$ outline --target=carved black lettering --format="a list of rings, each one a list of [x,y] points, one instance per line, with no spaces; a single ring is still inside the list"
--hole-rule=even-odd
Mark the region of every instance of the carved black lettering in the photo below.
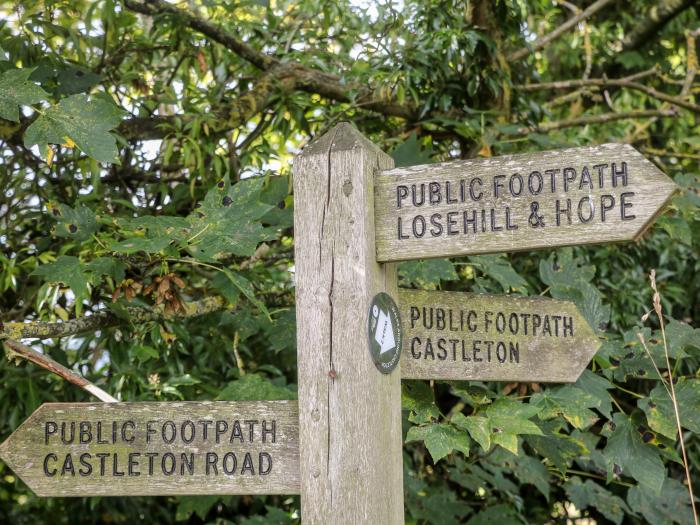
[[[636,216],[632,214],[627,214],[626,209],[631,207],[634,205],[626,200],[635,196],[635,192],[623,192],[620,197],[621,220],[626,221],[632,220],[636,218]]]

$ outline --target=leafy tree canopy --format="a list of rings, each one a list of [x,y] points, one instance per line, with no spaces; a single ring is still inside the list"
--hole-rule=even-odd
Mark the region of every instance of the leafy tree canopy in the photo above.
[[[601,523],[691,523],[692,517],[672,405],[659,374],[669,376],[657,316],[643,317],[652,304],[646,273],[655,267],[691,472],[700,488],[700,385],[699,276],[698,176],[700,117],[697,47],[700,8],[690,0],[571,1],[513,0],[454,2],[407,0],[401,2],[213,0],[26,0],[0,4],[0,338],[28,343],[122,400],[295,398],[296,380],[291,161],[304,145],[340,121],[350,121],[401,165],[618,141],[633,144],[684,189],[639,243],[414,262],[400,265],[401,285],[425,288],[545,296],[574,300],[605,343],[576,385],[416,382],[404,383],[405,496],[407,523],[563,523],[586,515]],[[0,517],[6,523],[285,523],[299,521],[299,498],[251,497],[40,499],[0,463]],[[43,401],[89,401],[89,394],[38,367],[9,360],[0,365],[0,434],[4,439]]]

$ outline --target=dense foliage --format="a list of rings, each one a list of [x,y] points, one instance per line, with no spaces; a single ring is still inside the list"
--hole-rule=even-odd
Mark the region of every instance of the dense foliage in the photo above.
[[[659,322],[653,311],[648,272],[656,269],[691,472],[700,489],[700,328],[699,218],[697,37],[700,11],[693,1],[646,0],[549,2],[544,0],[359,2],[309,1],[21,0],[0,2],[0,330],[2,339],[21,339],[123,400],[294,398],[296,377],[291,160],[307,142],[340,121],[349,120],[402,165],[615,141],[633,144],[683,187],[664,216],[636,243],[403,263],[399,269],[403,286],[555,297],[574,300],[602,339],[603,347],[576,385],[404,382],[405,503],[407,523],[562,523],[588,515],[600,523],[692,523],[692,516],[671,402],[658,372],[669,377]],[[228,497],[40,499],[0,463],[0,520],[6,523],[283,523],[299,521],[298,497]],[[89,394],[10,353],[0,367],[0,436],[4,439],[44,401],[90,401]],[[550,39],[544,37],[577,15],[581,18]]]

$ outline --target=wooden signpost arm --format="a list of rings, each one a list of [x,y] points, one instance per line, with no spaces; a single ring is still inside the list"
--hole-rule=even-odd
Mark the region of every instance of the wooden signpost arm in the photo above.
[[[369,353],[366,330],[368,306],[376,293],[385,292],[396,297],[397,283],[394,264],[377,264],[375,255],[373,190],[375,173],[393,166],[393,161],[350,125],[343,122],[308,146],[294,162],[296,300],[300,428],[302,521],[309,524],[350,523],[403,524],[403,492],[400,372],[398,368],[386,376],[377,370]]]

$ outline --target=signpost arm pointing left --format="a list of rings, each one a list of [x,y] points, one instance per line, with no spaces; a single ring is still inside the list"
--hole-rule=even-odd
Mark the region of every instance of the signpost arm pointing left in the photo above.
[[[366,315],[371,299],[381,291],[396,295],[397,285],[394,264],[377,264],[375,256],[373,198],[375,173],[393,166],[393,161],[348,124],[340,124],[307,147],[294,163],[296,300],[300,428],[301,508],[303,522],[311,524],[346,523],[403,523],[403,500],[400,373],[382,374],[374,365],[367,346]]]

